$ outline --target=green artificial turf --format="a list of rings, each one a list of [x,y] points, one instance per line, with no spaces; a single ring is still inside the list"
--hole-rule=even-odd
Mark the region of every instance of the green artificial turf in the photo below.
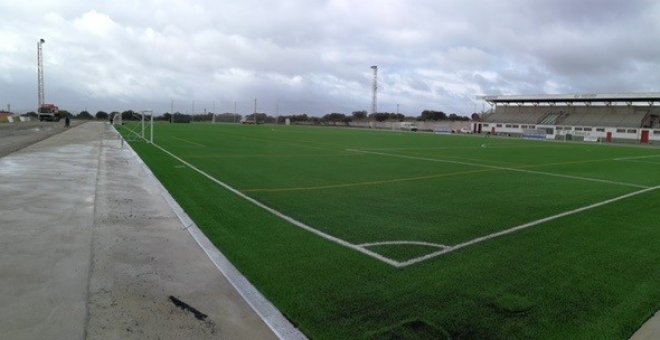
[[[627,338],[660,307],[660,192],[656,190],[500,237],[400,269],[339,245],[290,224],[212,182],[151,145],[137,141],[132,146],[197,224],[242,273],[309,337],[325,339],[370,338],[608,338]],[[155,142],[203,171],[271,207],[328,234],[355,244],[384,241],[419,241],[452,245],[505,229],[660,184],[660,149],[590,144],[580,144],[334,128],[192,124],[156,124]],[[434,247],[405,244],[369,246],[370,250],[401,262],[438,250]]]

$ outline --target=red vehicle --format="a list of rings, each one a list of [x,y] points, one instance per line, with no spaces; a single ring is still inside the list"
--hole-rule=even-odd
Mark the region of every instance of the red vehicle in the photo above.
[[[52,104],[43,104],[39,109],[38,116],[40,121],[59,121],[62,116],[59,112],[59,108],[56,105]]]

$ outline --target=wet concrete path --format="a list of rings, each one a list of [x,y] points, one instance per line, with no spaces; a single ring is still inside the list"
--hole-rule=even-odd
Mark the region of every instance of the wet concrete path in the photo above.
[[[105,123],[89,122],[0,158],[0,314],[0,335],[10,339],[171,339],[192,338],[266,339],[275,338],[273,333],[219,272],[181,224],[133,153],[122,147],[113,129]]]

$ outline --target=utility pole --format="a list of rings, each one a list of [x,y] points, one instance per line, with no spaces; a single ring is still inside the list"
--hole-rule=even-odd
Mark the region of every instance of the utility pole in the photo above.
[[[44,80],[43,57],[42,46],[45,42],[45,39],[39,39],[38,44],[38,102],[37,113],[39,110],[45,103],[45,91]]]
[[[255,98],[254,101],[254,122],[256,126],[257,123],[257,98]]]
[[[234,101],[234,121],[236,124],[237,116],[237,103],[238,102]]]
[[[373,71],[373,77],[372,92],[372,96],[371,113],[373,114],[377,113],[377,90],[378,86],[377,79],[378,66],[370,66]]]
[[[212,123],[215,124],[215,118],[216,114],[215,109],[216,111],[215,105],[215,101],[213,101],[213,110],[212,115],[213,113],[212,119]]]

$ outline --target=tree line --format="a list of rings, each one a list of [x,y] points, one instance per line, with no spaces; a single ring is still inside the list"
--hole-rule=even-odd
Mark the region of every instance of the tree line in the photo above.
[[[278,117],[278,122],[283,122],[288,118],[292,122],[331,123],[342,123],[347,124],[356,121],[378,121],[376,122],[393,121],[399,122],[408,121],[467,121],[474,120],[476,121],[480,119],[480,115],[474,112],[470,117],[462,116],[454,113],[448,114],[441,111],[425,110],[417,117],[406,116],[400,113],[396,113],[382,112],[369,114],[365,111],[355,111],[348,115],[340,113],[330,113],[320,117],[311,117],[305,114],[282,116]]]
[[[442,111],[426,110],[422,111],[419,116],[406,116],[400,113],[381,112],[369,114],[363,111],[354,111],[349,115],[341,113],[329,113],[320,117],[312,116],[305,114],[280,115],[276,117],[263,113],[256,113],[256,121],[260,123],[284,123],[288,118],[292,123],[301,122],[306,122],[315,124],[330,123],[342,123],[347,124],[354,121],[375,121],[379,122],[390,121],[395,121],[399,122],[408,121],[478,121],[480,117],[479,113],[474,113],[469,117],[463,116],[453,113],[447,114]],[[72,118],[88,120],[94,119],[103,120],[110,120],[117,115],[121,115],[122,120],[140,120],[140,113],[132,110],[107,112],[103,111],[98,111],[93,115],[85,109],[77,114],[73,114],[65,110],[60,110],[60,113],[65,114]],[[197,114],[184,114],[179,112],[171,113],[167,112],[158,116],[154,116],[154,120],[165,121],[172,121],[173,117],[178,116],[186,116],[189,120],[198,122],[213,121],[213,113]],[[242,121],[244,116],[236,113],[223,113],[215,114],[215,122],[237,123]],[[255,114],[247,114],[245,119],[254,121]],[[29,112],[25,115],[32,117],[37,117],[36,112]]]

